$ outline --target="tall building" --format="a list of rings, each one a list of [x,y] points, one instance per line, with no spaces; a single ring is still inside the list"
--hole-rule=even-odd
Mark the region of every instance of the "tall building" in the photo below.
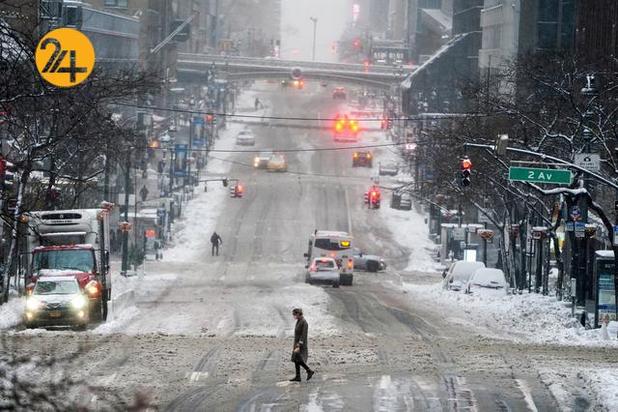
[[[478,55],[481,44],[480,14],[482,7],[482,0],[453,0],[452,5],[452,35],[449,39],[402,82],[402,109],[406,115],[415,115],[422,112],[450,112],[463,110],[466,106],[461,89],[478,80]]]
[[[520,23],[518,52],[522,54],[532,52],[555,50],[573,50],[575,35],[575,0],[528,0],[521,1],[519,25]],[[586,1],[586,8],[592,2]]]
[[[367,16],[367,21],[369,29],[374,33],[376,37],[383,38],[388,27],[388,20],[389,0],[369,0]],[[363,19],[363,9],[361,5],[361,19]]]
[[[411,51],[411,56],[414,61],[421,63],[428,59],[431,55],[450,39],[452,32],[452,0],[410,0],[408,3],[408,14],[407,41]]]
[[[616,59],[618,56],[618,2],[614,0],[597,0],[593,1],[577,0],[576,5],[576,10],[575,49],[578,54],[592,60],[602,57]]]
[[[508,64],[517,57],[519,49],[519,39],[521,7],[521,0],[485,0],[483,8],[481,12],[482,47],[479,53],[479,66],[482,76],[486,74],[497,73],[503,65]]]
[[[281,0],[262,0],[258,2],[253,0],[210,0],[215,3],[211,13],[219,15],[218,22],[217,35],[218,41],[233,41],[235,47],[241,54],[262,57],[273,54],[273,49],[281,40]]]

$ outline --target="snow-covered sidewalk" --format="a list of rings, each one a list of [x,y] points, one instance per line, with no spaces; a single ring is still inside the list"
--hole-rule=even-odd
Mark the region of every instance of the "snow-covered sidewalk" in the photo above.
[[[601,329],[585,330],[577,320],[571,317],[570,306],[564,302],[557,301],[555,297],[532,293],[508,295],[478,288],[471,294],[445,290],[440,283],[428,285],[406,284],[405,289],[413,300],[427,302],[436,307],[440,307],[446,319],[454,323],[466,326],[472,331],[493,337],[512,340],[518,342],[563,345],[607,346],[618,347],[615,331],[608,340],[601,339]]]

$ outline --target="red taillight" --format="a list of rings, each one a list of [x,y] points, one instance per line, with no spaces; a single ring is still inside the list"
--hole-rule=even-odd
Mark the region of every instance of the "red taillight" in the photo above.
[[[349,259],[347,264],[347,268],[349,269],[353,269],[353,260],[351,259]]]
[[[359,129],[358,123],[355,121],[350,121],[349,125],[350,129],[354,132],[357,132]]]
[[[337,121],[335,125],[335,129],[337,132],[341,132],[343,130],[344,126],[343,121]]]
[[[243,187],[241,185],[237,185],[237,191],[239,192],[243,192]]]

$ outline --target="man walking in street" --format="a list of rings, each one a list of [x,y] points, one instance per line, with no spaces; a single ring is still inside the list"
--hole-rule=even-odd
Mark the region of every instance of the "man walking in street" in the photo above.
[[[305,319],[304,320],[302,309],[296,307],[292,312],[293,316],[296,321],[294,337],[294,344],[291,361],[295,363],[295,377],[289,380],[292,382],[301,382],[300,368],[303,367],[307,374],[307,381],[309,381],[315,372],[308,367],[306,363],[308,356],[308,325]]]
[[[222,245],[222,238],[215,232],[214,231],[210,239],[212,246],[212,256],[219,255],[219,246]]]

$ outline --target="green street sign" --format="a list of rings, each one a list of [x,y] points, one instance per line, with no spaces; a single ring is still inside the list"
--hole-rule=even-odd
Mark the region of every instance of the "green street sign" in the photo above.
[[[564,169],[546,169],[536,168],[514,167],[509,167],[509,180],[516,181],[540,183],[563,184],[567,185],[572,183],[572,175],[570,170]]]

